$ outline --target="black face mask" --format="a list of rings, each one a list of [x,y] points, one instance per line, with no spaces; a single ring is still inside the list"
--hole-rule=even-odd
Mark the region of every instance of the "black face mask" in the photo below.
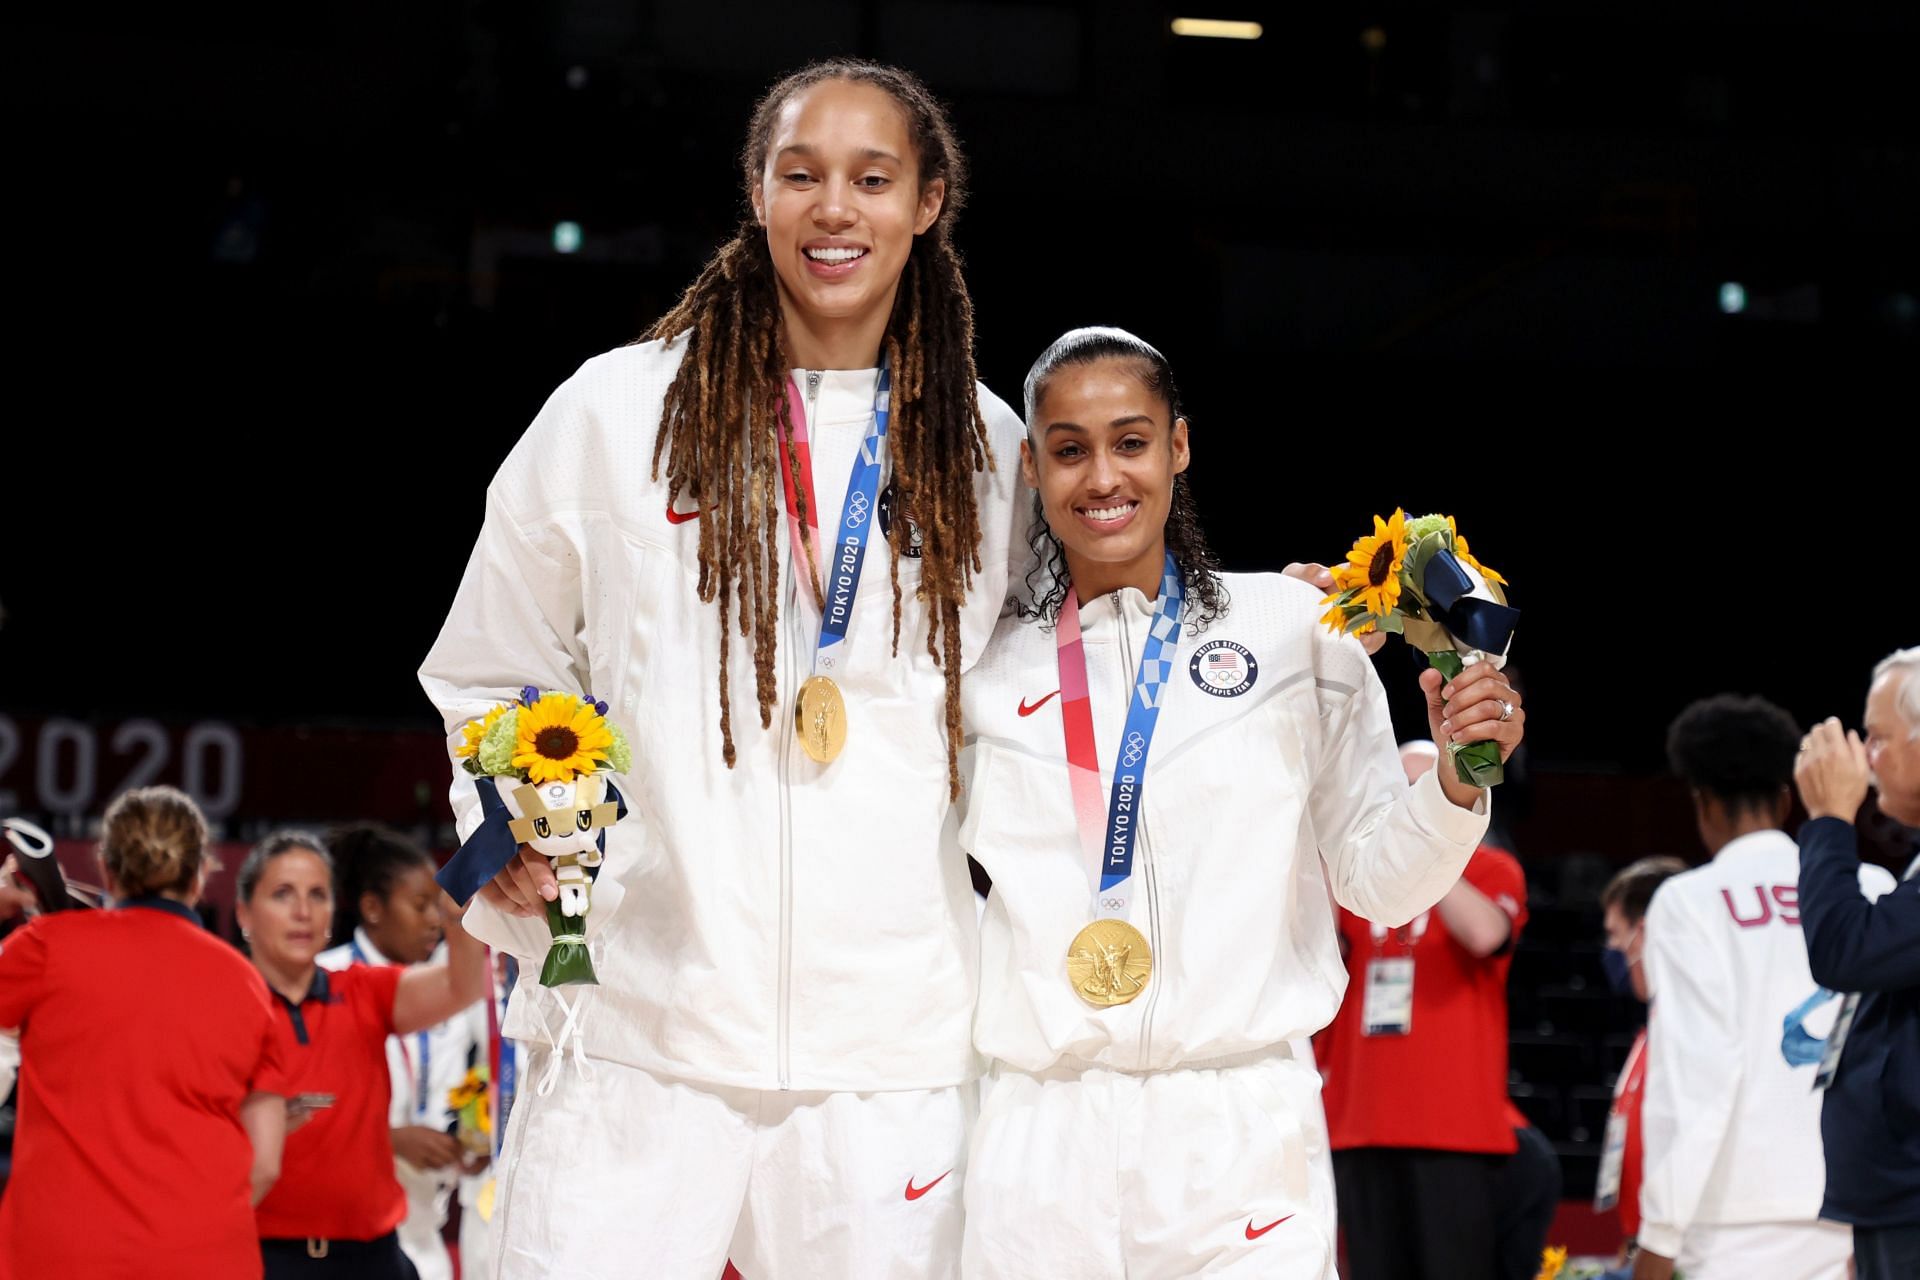
[[[1630,972],[1631,966],[1625,952],[1617,948],[1609,947],[1602,952],[1601,964],[1610,988],[1616,995],[1633,995]]]
[[[1632,988],[1631,975],[1633,963],[1628,957],[1624,949],[1609,946],[1602,953],[1601,964],[1611,990],[1617,995],[1638,997]],[[1637,935],[1642,925],[1636,924],[1628,939]]]

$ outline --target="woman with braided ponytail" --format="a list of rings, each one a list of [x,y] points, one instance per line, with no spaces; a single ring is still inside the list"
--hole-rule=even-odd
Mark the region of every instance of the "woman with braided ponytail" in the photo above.
[[[966,193],[966,166],[943,109],[910,74],[843,59],[813,65],[775,84],[754,112],[741,162],[748,215],[679,301],[637,344],[591,359],[554,395],[491,483],[481,538],[422,681],[453,730],[526,686],[590,692],[630,734],[634,761],[619,783],[631,816],[610,830],[587,930],[600,980],[554,1021],[555,999],[523,977],[504,1031],[534,1047],[500,1167],[496,1274],[718,1276],[729,1253],[748,1277],[951,1276],[958,1264],[962,1175],[977,1066],[969,1041],[975,936],[970,878],[941,831],[958,784],[960,680],[990,635],[1025,547],[1017,470],[1018,416],[975,382],[971,306],[951,234]],[[537,973],[550,939],[541,914],[553,880],[543,860],[524,852],[479,893],[468,927]],[[459,773],[452,794],[464,837],[480,824],[478,793]]]

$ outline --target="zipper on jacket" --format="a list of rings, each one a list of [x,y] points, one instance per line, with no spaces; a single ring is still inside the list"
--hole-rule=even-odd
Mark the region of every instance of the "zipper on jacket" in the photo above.
[[[1149,947],[1158,969],[1163,954],[1160,928],[1157,879],[1147,832],[1143,776],[1136,834],[1137,854],[1149,912],[1147,935]],[[1110,597],[1121,638],[1119,670],[1124,692],[1123,705],[1131,715],[1131,701],[1134,691],[1132,673],[1137,669],[1138,659],[1131,640],[1127,606],[1119,590]],[[1139,1067],[1147,1067],[1150,1057],[1152,1019],[1163,979],[1149,981],[1148,997],[1142,1013]]]
[[[798,646],[792,642],[791,622],[798,599],[798,561],[806,553],[799,545],[791,546],[786,579],[784,615],[788,622],[785,644],[788,708],[778,724],[786,739],[780,755],[781,835],[780,895],[781,899],[778,992],[777,1070],[779,1090],[790,1089],[790,1009],[792,982],[792,951],[793,845],[791,779],[797,736],[790,724],[791,717],[798,714],[797,697],[802,677],[796,665]],[[810,436],[817,421],[817,399],[822,374],[815,369],[806,373],[807,418]],[[809,512],[817,522],[818,513]]]

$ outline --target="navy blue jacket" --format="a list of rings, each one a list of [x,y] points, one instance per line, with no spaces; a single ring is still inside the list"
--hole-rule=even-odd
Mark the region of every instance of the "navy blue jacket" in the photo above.
[[[1813,978],[1829,990],[1863,993],[1837,1072],[1824,1100],[1821,1125],[1828,1175],[1822,1216],[1866,1227],[1920,1225],[1920,877],[1908,879],[1871,904],[1859,890],[1857,842],[1852,824],[1825,817],[1809,822],[1800,831],[1799,909]]]

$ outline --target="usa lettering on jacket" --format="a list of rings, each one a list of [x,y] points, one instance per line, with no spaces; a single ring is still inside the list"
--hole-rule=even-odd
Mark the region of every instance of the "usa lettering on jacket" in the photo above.
[[[1776,918],[1784,925],[1798,927],[1800,923],[1797,901],[1797,886],[1792,884],[1776,884],[1770,886],[1756,885],[1738,891],[1738,899],[1733,889],[1721,888],[1720,895],[1735,923],[1742,928],[1756,928],[1764,926]],[[1753,895],[1755,907],[1753,914],[1746,914],[1748,893]],[[1779,909],[1776,917],[1775,903]]]

